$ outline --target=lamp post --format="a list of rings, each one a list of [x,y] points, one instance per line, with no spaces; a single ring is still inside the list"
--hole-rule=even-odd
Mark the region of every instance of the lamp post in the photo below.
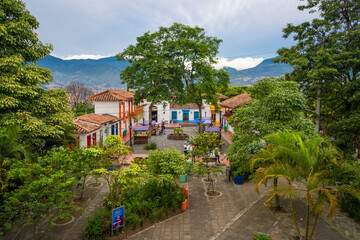
[[[129,126],[130,134],[130,147],[132,147],[132,126],[131,121]]]

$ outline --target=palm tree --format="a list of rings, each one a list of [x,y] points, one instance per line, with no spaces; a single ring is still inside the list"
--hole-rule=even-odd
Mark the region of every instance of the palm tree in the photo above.
[[[298,235],[301,239],[301,235],[293,206],[293,200],[298,199],[304,196],[307,205],[306,216],[306,227],[304,237],[305,240],[311,239],[315,229],[319,215],[323,211],[325,206],[329,204],[328,216],[333,215],[336,205],[336,194],[340,189],[334,185],[331,169],[337,168],[342,158],[341,152],[328,141],[318,135],[306,137],[302,134],[298,133],[280,132],[266,136],[265,139],[268,143],[268,148],[259,153],[253,162],[253,166],[259,164],[263,167],[256,170],[256,179],[259,185],[268,181],[269,179],[282,178],[286,180],[288,184],[286,187],[279,188],[274,186],[273,192],[266,202],[272,201],[275,196],[283,195],[290,200],[292,215]],[[360,198],[360,191],[347,187],[341,186],[341,188],[346,189],[353,194]],[[316,216],[310,231],[310,214]],[[292,182],[302,183],[296,188],[292,186]]]

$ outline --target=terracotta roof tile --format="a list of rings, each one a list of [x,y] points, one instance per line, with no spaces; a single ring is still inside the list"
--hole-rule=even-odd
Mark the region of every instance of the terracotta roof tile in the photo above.
[[[94,101],[122,101],[132,99],[134,98],[134,93],[123,90],[107,90],[109,91],[102,92],[98,94],[91,96],[91,100]]]
[[[76,121],[73,123],[76,128],[75,132],[80,134],[89,133],[90,133],[99,129],[100,127],[101,126],[97,126],[92,124]]]
[[[195,104],[193,103],[190,103],[182,105],[178,104],[170,104],[170,108],[175,109],[198,109],[198,106]]]
[[[226,100],[220,103],[220,106],[229,108],[234,109],[251,101],[252,100],[251,95],[247,93],[242,93],[244,94],[241,94]]]
[[[120,120],[119,118],[108,114],[104,114],[102,115],[91,113],[93,114],[88,114],[80,116],[77,117],[75,121],[80,121],[85,122],[92,123],[100,125],[109,122],[115,122]]]

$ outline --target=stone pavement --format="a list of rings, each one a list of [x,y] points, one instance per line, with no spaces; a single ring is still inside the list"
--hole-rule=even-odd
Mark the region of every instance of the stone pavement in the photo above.
[[[254,233],[261,232],[268,233],[276,240],[292,240],[294,235],[292,219],[288,213],[280,213],[273,214],[264,204],[265,187],[260,186],[260,194],[256,193],[254,184],[249,182],[242,185],[236,185],[225,180],[225,175],[218,177],[216,184],[216,190],[223,194],[218,197],[209,197],[204,194],[207,183],[205,183],[198,177],[190,175],[186,184],[189,190],[189,206],[188,210],[172,218],[156,224],[145,230],[130,237],[131,240],[141,240],[145,239],[150,240],[174,239],[185,240],[200,240],[204,239],[213,240],[227,240],[240,239],[249,240]],[[347,238],[320,217],[314,235],[313,240],[335,240],[358,239],[360,238]],[[295,204],[301,228],[304,228],[304,220],[299,219],[306,219],[300,212],[304,213],[305,207],[304,203],[300,201]],[[282,202],[285,208],[289,209],[288,202],[284,200]]]

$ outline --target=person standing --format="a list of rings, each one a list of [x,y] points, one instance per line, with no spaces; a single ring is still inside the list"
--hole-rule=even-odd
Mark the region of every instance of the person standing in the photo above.
[[[161,129],[163,133],[164,136],[165,134],[165,124],[162,124]]]
[[[220,155],[219,148],[217,147],[215,147],[214,152],[214,154],[216,158],[218,163],[220,163]]]

